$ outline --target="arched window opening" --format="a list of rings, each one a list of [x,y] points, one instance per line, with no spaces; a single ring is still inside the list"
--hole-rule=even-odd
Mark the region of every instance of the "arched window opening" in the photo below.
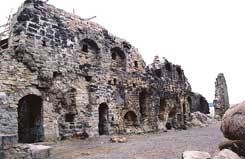
[[[82,51],[87,52],[88,52],[88,45],[87,44],[83,44],[82,49]]]
[[[170,63],[166,63],[165,66],[166,70],[169,72],[173,71],[172,70],[171,65]]]
[[[84,40],[80,41],[81,52],[80,57],[81,57],[81,61],[87,61],[85,62],[93,65],[97,65],[101,62],[99,61],[100,59],[100,49],[97,44],[94,40],[90,39],[86,38],[88,39],[82,39]]]
[[[155,73],[158,78],[161,78],[162,74],[162,73],[161,69],[157,69],[156,68]]]
[[[28,95],[20,99],[20,100],[18,104],[18,138],[20,143],[29,143],[42,142],[44,139],[43,117],[43,115],[42,101],[41,97],[34,95]]]
[[[82,51],[88,53],[88,52],[95,53],[99,53],[99,49],[100,50],[97,44],[94,40],[90,39],[83,39],[80,43],[81,48],[82,46]]]
[[[98,124],[99,130],[99,135],[108,135],[109,133],[109,109],[106,103],[103,103],[99,105],[99,126]]]
[[[119,68],[125,70],[126,66],[126,58],[125,53],[120,49],[122,48],[116,47],[111,49],[112,66],[114,68]]]
[[[138,124],[137,119],[137,115],[132,111],[130,111],[126,113],[124,117],[124,120],[125,126],[137,126]]]
[[[134,67],[137,68],[138,68],[138,61],[134,61]]]

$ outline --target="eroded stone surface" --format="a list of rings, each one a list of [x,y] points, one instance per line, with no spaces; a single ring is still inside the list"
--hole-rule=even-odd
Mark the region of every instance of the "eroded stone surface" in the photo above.
[[[245,156],[245,140],[228,140],[230,141],[226,141],[219,144],[219,149],[221,150],[225,149],[229,149],[231,150],[240,156]]]
[[[245,126],[244,128],[245,122],[245,102],[242,102],[242,103],[235,105],[229,108],[224,115],[222,119],[221,126],[221,130],[226,138],[230,139],[231,140],[245,140]]]
[[[213,157],[213,159],[241,159],[237,154],[232,151],[228,149],[223,149],[223,150],[219,152],[216,156]]]
[[[229,99],[227,87],[225,78],[223,73],[219,73],[217,77],[215,83],[215,98],[213,102],[215,112],[215,116],[217,119],[221,119],[225,112],[229,107]]]

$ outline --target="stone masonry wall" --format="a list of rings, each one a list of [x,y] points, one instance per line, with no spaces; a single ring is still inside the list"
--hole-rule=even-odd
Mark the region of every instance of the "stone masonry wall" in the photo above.
[[[145,63],[137,49],[128,42],[112,35],[104,28],[94,23],[62,10],[38,0],[26,0],[12,19],[10,36],[8,40],[8,48],[0,52],[0,124],[0,133],[8,134],[9,133],[18,134],[20,142],[36,142],[47,140],[65,139],[70,137],[83,138],[91,136],[106,135],[116,133],[136,133],[154,131],[173,128],[180,129],[184,128],[191,110],[188,100],[192,96],[191,87],[181,66],[173,64],[165,59],[160,60],[157,56],[152,64],[146,67]],[[24,141],[25,135],[19,130],[20,125],[31,132],[27,132],[33,137],[30,141]],[[20,108],[27,108],[26,114],[21,114]],[[29,118],[34,120],[30,125],[25,123]],[[36,107],[42,107],[34,110],[30,107]],[[37,98],[38,101],[30,102]]]
[[[223,73],[219,73],[216,79],[215,84],[215,98],[213,102],[214,106],[215,113],[215,117],[219,119],[222,117],[225,112],[229,107],[229,100],[228,91],[225,78]]]

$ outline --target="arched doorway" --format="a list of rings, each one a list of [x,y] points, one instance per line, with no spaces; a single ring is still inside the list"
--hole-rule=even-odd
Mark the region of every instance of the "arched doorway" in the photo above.
[[[159,116],[158,114],[159,120],[164,121],[165,120],[166,106],[166,100],[163,98],[161,98],[160,101]]]
[[[176,107],[175,107],[171,109],[168,115],[168,120],[166,124],[166,128],[169,129],[171,129],[175,127],[175,123],[174,120],[176,113]]]
[[[147,98],[147,93],[145,89],[143,89],[142,92],[139,93],[139,104],[140,108],[139,111],[140,109],[141,119],[145,119],[147,116],[147,100],[148,96]]]
[[[109,109],[106,103],[102,103],[101,105],[100,103],[99,110],[99,126],[98,124],[99,130],[99,135],[108,135],[109,133]]]
[[[19,100],[18,107],[18,138],[20,143],[27,143],[42,142],[44,139],[43,118],[43,115],[42,110],[43,112],[42,105],[42,101],[41,97],[34,95],[28,95]]]
[[[137,119],[137,115],[132,111],[130,111],[126,113],[124,117],[124,123],[126,127],[131,126],[137,126],[138,124]]]

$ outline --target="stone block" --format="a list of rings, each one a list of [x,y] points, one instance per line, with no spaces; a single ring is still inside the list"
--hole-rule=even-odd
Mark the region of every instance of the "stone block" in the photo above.
[[[10,134],[12,135],[0,135],[0,150],[8,149],[13,147],[13,145],[17,144],[18,141],[17,136],[18,135],[12,134],[14,135]]]
[[[38,145],[29,144],[30,152],[31,150],[31,155],[32,159],[44,159],[49,157],[50,155],[51,148],[50,146]]]

